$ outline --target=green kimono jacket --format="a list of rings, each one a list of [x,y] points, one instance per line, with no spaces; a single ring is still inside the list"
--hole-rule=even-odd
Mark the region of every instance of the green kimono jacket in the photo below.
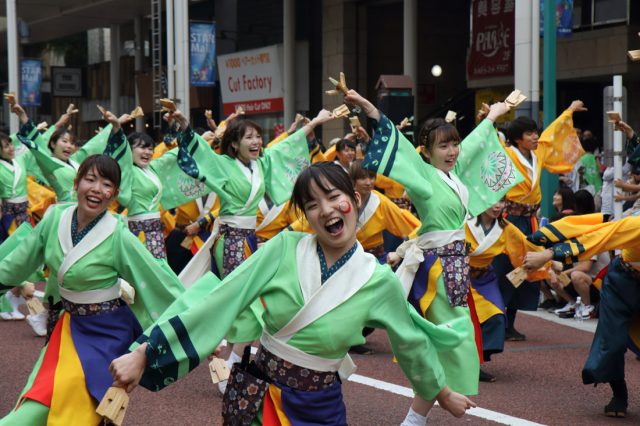
[[[229,216],[255,217],[261,200],[266,192],[275,205],[284,204],[290,197],[294,182],[300,171],[309,165],[309,152],[304,131],[300,130],[274,146],[264,150],[264,155],[260,157],[248,167],[232,157],[216,154],[201,137],[188,128],[179,135],[178,164],[183,171],[206,185],[210,192],[215,192],[220,197],[220,217]]]
[[[70,248],[71,232],[71,214],[77,206],[65,204],[52,207],[43,219],[12,253],[0,261],[0,283],[10,286],[20,285],[30,274],[42,264],[46,264],[50,272],[45,291],[45,299],[52,295],[57,302],[59,298],[59,285],[65,290],[73,292],[99,291],[115,287],[120,277],[130,283],[136,290],[135,302],[130,307],[144,328],[153,322],[184,290],[180,282],[167,265],[157,262],[127,227],[119,217],[108,212],[77,246]],[[63,247],[67,247],[67,257],[78,257],[64,273],[60,282],[59,272],[63,267],[65,252]],[[99,226],[104,220],[109,227]],[[13,235],[4,244],[11,244]]]
[[[452,230],[463,229],[466,216],[475,217],[501,199],[509,189],[523,179],[501,146],[491,121],[483,120],[460,144],[460,153],[453,171],[448,175],[424,161],[409,141],[395,127],[388,118],[381,113],[381,120],[375,127],[374,137],[368,145],[363,167],[382,174],[402,184],[415,207],[422,222],[418,235],[433,231]]]
[[[31,151],[44,176],[56,194],[57,202],[71,202],[77,200],[73,185],[79,165],[89,156],[95,154],[107,154],[119,162],[122,171],[121,184],[121,189],[118,199],[124,206],[128,203],[131,195],[130,190],[130,173],[123,170],[123,165],[131,162],[131,152],[126,150],[124,146],[118,145],[119,149],[113,146],[113,138],[111,138],[111,125],[107,126],[91,139],[84,144],[77,152],[71,155],[68,162],[62,161],[53,156],[42,136],[37,130],[32,121],[22,126],[19,135],[20,139]]]
[[[28,150],[16,156],[11,162],[6,160],[0,159],[0,199],[6,200],[17,199],[25,199],[22,201],[27,201],[27,175],[34,175],[33,170],[37,168],[32,155]]]
[[[385,328],[399,364],[419,395],[426,399],[433,399],[445,384],[444,375],[436,354],[438,349],[449,349],[458,345],[464,336],[458,330],[458,324],[454,322],[446,327],[438,327],[422,319],[407,302],[398,281],[389,267],[380,265],[372,255],[365,254],[359,244],[357,252],[320,287],[320,263],[316,250],[316,237],[308,234],[289,232],[278,234],[211,290],[217,279],[209,272],[167,310],[152,328],[148,329],[133,347],[148,339],[147,358],[147,369],[141,383],[149,389],[158,390],[185,375],[212,352],[227,333],[237,316],[253,302],[262,298],[267,307],[262,316],[267,334],[274,335],[293,318],[315,292],[324,291],[326,296],[339,298],[353,282],[358,286],[350,296],[297,332],[288,341],[289,345],[308,354],[332,360],[344,358],[351,346],[365,343],[362,333],[363,327]],[[261,335],[263,329],[256,327],[254,339]]]

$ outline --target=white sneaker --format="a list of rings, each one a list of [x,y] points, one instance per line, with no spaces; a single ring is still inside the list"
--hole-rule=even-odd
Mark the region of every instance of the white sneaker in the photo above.
[[[7,321],[9,321],[13,320],[13,318],[10,312],[0,312],[0,319]]]
[[[36,335],[40,337],[43,337],[47,335],[47,311],[44,311],[37,315],[31,315],[27,316],[26,320],[33,330]]]
[[[575,308],[575,304],[573,303],[568,303],[562,308],[554,310],[554,313],[557,315],[564,313],[567,313],[573,311]]]
[[[16,311],[11,312],[12,319],[15,320],[24,320],[26,316],[19,311],[15,310]]]
[[[19,306],[22,304],[26,303],[24,299],[20,296],[18,296],[14,295],[12,291],[7,291],[6,295],[5,296],[9,301],[14,311],[17,311]]]
[[[586,305],[584,306],[583,306],[581,314],[582,319],[590,319],[591,315],[595,310],[595,307],[592,305]]]

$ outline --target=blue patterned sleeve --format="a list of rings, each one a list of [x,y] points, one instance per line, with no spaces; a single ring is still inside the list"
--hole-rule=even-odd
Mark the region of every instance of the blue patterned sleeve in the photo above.
[[[205,184],[213,192],[220,193],[230,174],[228,170],[229,164],[234,164],[224,158],[228,156],[216,154],[202,137],[193,131],[192,127],[188,127],[177,135],[178,146],[177,163],[181,170],[189,176]]]
[[[371,140],[366,146],[365,157],[362,164],[365,168],[384,175],[403,185],[409,196],[412,200],[417,200],[430,198],[432,194],[432,187],[429,181],[429,174],[428,169],[433,167],[424,162],[414,147],[384,114],[380,113],[380,122],[372,121],[374,132]]]

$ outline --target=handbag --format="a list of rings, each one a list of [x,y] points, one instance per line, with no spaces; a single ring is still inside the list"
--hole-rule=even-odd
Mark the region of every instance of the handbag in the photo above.
[[[254,361],[250,361],[250,354],[251,346],[246,346],[241,362],[233,365],[231,371],[223,398],[222,409],[223,425],[227,426],[249,426],[256,416],[264,398],[269,385],[269,379],[257,366]]]

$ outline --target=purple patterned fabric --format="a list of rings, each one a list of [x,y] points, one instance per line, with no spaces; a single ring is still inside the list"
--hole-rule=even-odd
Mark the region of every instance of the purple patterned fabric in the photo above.
[[[258,367],[272,382],[276,382],[294,389],[308,391],[314,391],[330,387],[339,380],[336,372],[321,372],[298,366],[279,357],[271,353],[262,346],[260,346],[255,359]]]
[[[257,241],[254,229],[249,229],[235,228],[222,224],[220,227],[220,234],[223,238],[223,273],[222,278],[230,273],[242,263],[246,259],[245,252],[245,241],[253,253],[257,248]]]
[[[0,221],[0,242],[4,241],[9,235],[9,230],[13,221],[15,221],[16,228],[25,222],[29,221],[29,217],[27,212],[28,202],[18,203],[11,203],[5,200],[4,200],[1,207],[2,217]]]
[[[424,255],[426,263],[428,258],[439,257],[442,265],[443,273],[443,279],[449,302],[452,307],[461,306],[468,306],[467,301],[470,280],[469,271],[470,269],[469,264],[468,247],[464,240],[458,240],[441,247],[425,250]]]
[[[156,258],[163,259],[166,257],[164,232],[164,228],[160,219],[146,219],[148,220],[133,221],[129,221],[128,225],[130,230],[134,235],[139,236],[141,232],[144,232],[144,236],[145,238],[144,243],[149,252]]]

